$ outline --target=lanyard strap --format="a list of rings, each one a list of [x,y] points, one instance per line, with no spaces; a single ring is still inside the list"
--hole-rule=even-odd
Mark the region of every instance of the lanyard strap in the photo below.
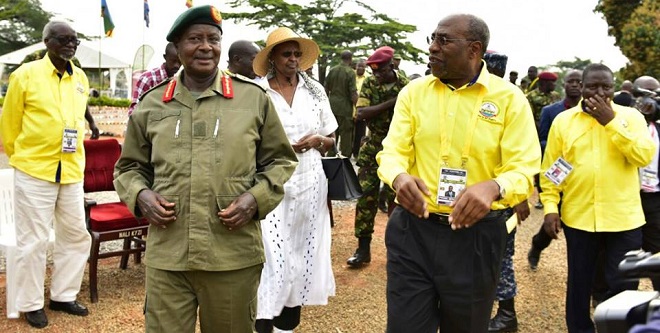
[[[479,85],[479,93],[472,111],[472,116],[466,130],[465,139],[461,156],[461,165],[464,169],[468,160],[472,141],[476,127],[479,113],[479,109],[485,95],[485,89]],[[451,137],[449,133],[453,134],[456,117],[451,117],[451,121],[448,122],[449,126],[447,130],[441,132],[441,157],[444,165],[449,166],[449,155],[451,147]],[[446,111],[444,117],[447,118]]]

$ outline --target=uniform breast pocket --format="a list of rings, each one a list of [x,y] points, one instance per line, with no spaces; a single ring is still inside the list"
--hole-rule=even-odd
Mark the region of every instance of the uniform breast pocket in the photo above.
[[[150,138],[153,146],[152,159],[157,160],[153,162],[165,162],[180,161],[180,152],[183,140],[187,132],[186,128],[186,124],[183,123],[181,117],[181,110],[156,110],[149,112],[147,134]]]
[[[227,167],[233,170],[240,170],[246,167],[241,165],[245,160],[243,157],[237,158],[237,154],[241,156],[254,156],[257,142],[259,135],[259,124],[253,111],[239,108],[224,108],[216,111],[211,120],[212,128],[211,137],[213,141],[213,152],[216,164],[227,164]]]

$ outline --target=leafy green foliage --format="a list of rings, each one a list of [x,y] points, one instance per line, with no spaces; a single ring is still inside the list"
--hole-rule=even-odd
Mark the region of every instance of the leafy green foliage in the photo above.
[[[0,54],[5,54],[33,44],[41,40],[43,28],[53,15],[43,10],[39,0],[0,0]]]
[[[426,53],[404,40],[407,34],[417,31],[416,26],[398,22],[384,14],[378,13],[371,7],[359,0],[313,0],[309,5],[304,7],[297,4],[291,4],[283,0],[233,0],[228,3],[231,8],[250,6],[254,11],[233,13],[223,12],[223,19],[232,19],[238,22],[246,21],[250,25],[254,25],[265,31],[272,31],[275,27],[285,26],[302,35],[312,39],[320,46],[321,54],[318,60],[319,74],[319,81],[324,82],[327,67],[338,63],[341,52],[345,50],[351,50],[355,58],[366,57],[376,48],[386,45],[393,47],[403,58],[421,64]],[[350,12],[339,14],[345,5],[354,4],[370,16],[366,17],[358,13]],[[256,42],[262,46],[265,42]]]
[[[126,107],[130,106],[131,100],[127,99],[116,98],[112,98],[105,96],[101,96],[97,98],[92,97],[88,98],[88,105],[93,106],[103,106],[122,107]]]
[[[616,38],[616,45],[620,47],[621,51],[630,61],[627,67],[622,70],[621,76],[630,80],[646,74],[660,79],[660,29],[660,2],[656,0],[600,0],[594,11],[603,13],[610,27],[608,33]]]
[[[582,70],[587,66],[592,63],[592,61],[588,59],[582,59],[578,57],[574,57],[576,58],[572,61],[559,61],[552,67],[556,67],[559,68],[564,72],[568,71],[573,69]]]

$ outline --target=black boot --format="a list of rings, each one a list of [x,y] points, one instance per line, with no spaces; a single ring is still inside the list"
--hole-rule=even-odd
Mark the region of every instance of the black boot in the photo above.
[[[489,325],[488,332],[517,332],[517,321],[514,304],[514,298],[507,300],[499,301],[498,308],[496,315],[490,321]]]
[[[359,267],[366,263],[371,262],[370,247],[371,238],[361,237],[359,240],[359,247],[355,252],[352,257],[347,260],[347,264],[352,267]]]
[[[255,329],[257,333],[272,333],[274,325],[273,324],[273,320],[261,319],[257,319],[255,323]]]

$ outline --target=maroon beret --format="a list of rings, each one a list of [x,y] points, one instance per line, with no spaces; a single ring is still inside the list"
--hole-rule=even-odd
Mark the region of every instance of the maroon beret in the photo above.
[[[557,74],[550,72],[541,72],[538,76],[539,80],[543,80],[556,81],[558,78]]]
[[[384,46],[375,50],[375,52],[368,58],[366,63],[373,69],[378,69],[380,65],[385,65],[390,62],[393,58],[394,53],[394,49],[388,46]]]

